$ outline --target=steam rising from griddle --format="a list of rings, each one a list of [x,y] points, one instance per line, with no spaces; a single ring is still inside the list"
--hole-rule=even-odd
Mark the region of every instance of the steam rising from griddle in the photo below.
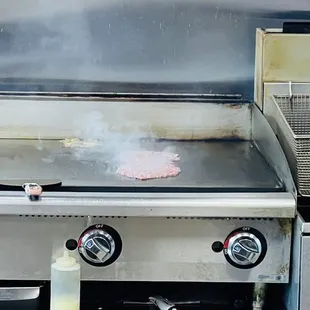
[[[141,150],[141,140],[146,135],[139,131],[139,128],[128,133],[123,133],[110,127],[104,120],[101,112],[93,111],[84,116],[83,119],[76,120],[76,137],[87,142],[88,141],[95,141],[97,146],[90,148],[74,148],[73,153],[78,159],[87,161],[90,159],[102,163],[107,171],[105,172],[115,172],[119,164],[121,154],[126,151],[131,150]],[[126,120],[124,117],[124,123]]]
[[[105,173],[111,173],[115,174],[120,165],[124,163],[124,157],[132,156],[135,152],[152,151],[157,151],[164,152],[163,156],[158,156],[158,154],[153,154],[149,153],[148,156],[152,160],[153,170],[161,166],[166,162],[165,156],[174,156],[174,148],[166,146],[160,149],[160,144],[155,138],[150,136],[149,133],[144,130],[145,126],[142,126],[143,122],[132,124],[127,124],[126,131],[122,130],[118,127],[112,127],[104,121],[104,116],[99,112],[93,111],[83,116],[83,118],[76,120],[76,137],[85,142],[87,147],[73,147],[71,152],[75,158],[86,163],[94,161],[99,162]],[[125,116],[122,116],[120,110],[119,118],[124,117],[122,121],[126,122]],[[143,165],[149,165],[146,160]],[[88,142],[94,142],[94,146],[90,143]],[[176,159],[169,159],[170,162]],[[142,159],[144,157],[142,153]]]
[[[140,149],[140,141],[142,138],[146,138],[146,133],[142,131],[141,124],[132,124],[130,132],[121,132],[119,128],[114,128],[106,123],[101,112],[97,111],[94,111],[84,115],[83,119],[76,120],[76,136],[81,139],[87,141],[97,141],[101,152],[106,153],[113,154],[114,159],[121,151],[128,150],[134,146],[136,149]],[[121,118],[122,111],[119,111],[119,117]],[[123,120],[125,124],[126,118],[124,115]]]

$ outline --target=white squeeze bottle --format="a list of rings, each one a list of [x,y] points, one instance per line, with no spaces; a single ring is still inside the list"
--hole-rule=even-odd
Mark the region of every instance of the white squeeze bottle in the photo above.
[[[65,250],[63,256],[56,259],[56,262],[51,265],[51,310],[80,310],[80,264],[78,264],[75,258],[69,255],[69,252]]]

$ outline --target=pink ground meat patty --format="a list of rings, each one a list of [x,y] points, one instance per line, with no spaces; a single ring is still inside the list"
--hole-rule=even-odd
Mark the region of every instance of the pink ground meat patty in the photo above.
[[[160,178],[174,177],[178,175],[182,170],[177,166],[175,162],[180,160],[178,154],[167,152],[141,151],[128,151],[121,154],[120,159],[120,165],[118,169],[117,168],[117,173],[121,175],[129,178],[133,178],[141,180]]]

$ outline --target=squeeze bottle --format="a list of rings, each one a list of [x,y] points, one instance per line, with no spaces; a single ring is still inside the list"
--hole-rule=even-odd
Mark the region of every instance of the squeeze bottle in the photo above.
[[[51,310],[80,310],[80,265],[74,257],[70,256],[68,251],[65,250],[62,257],[58,257],[55,262],[51,266]]]

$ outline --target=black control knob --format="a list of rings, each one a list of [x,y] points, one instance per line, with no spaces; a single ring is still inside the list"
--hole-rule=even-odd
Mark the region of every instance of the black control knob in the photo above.
[[[120,255],[122,250],[122,241],[120,236],[116,230],[109,226],[101,224],[97,224],[91,226],[84,231],[81,235],[78,241],[78,250],[82,259],[91,265],[99,267],[107,266],[115,262]]]
[[[265,237],[257,230],[253,228],[249,227],[242,227],[232,232],[225,240],[223,249],[224,255],[227,261],[233,266],[237,268],[244,269],[248,269],[253,268],[261,263],[265,257],[267,250],[267,243]]]
[[[68,240],[67,240],[65,244],[66,248],[70,251],[74,251],[78,246],[78,242],[74,239],[70,239]]]

